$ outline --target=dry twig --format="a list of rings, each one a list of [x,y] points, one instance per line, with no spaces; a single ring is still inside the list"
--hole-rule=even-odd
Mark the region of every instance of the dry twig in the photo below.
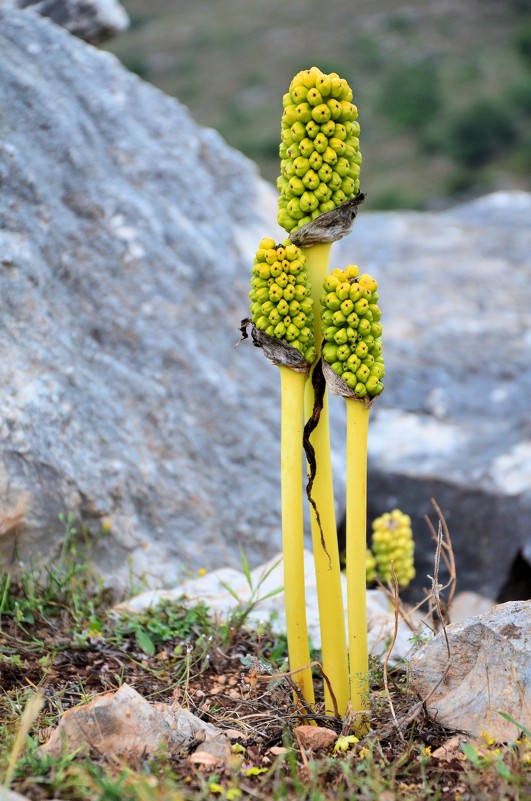
[[[391,561],[391,572],[393,581],[394,593],[394,629],[392,639],[388,650],[386,654],[383,666],[383,672],[384,686],[393,719],[402,742],[404,739],[397,720],[388,684],[388,663],[398,635],[399,603],[399,589],[393,561]]]

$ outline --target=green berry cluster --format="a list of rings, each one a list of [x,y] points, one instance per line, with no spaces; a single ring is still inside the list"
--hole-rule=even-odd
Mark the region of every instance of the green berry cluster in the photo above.
[[[399,586],[403,588],[407,587],[415,576],[414,559],[414,544],[410,517],[397,508],[391,512],[385,514],[373,521],[372,548],[377,565],[377,572],[383,584],[392,580],[391,567],[391,562],[394,562],[394,570]]]
[[[300,249],[288,241],[278,246],[272,238],[265,238],[260,241],[254,262],[250,294],[252,320],[256,327],[272,337],[284,341],[301,352],[307,361],[311,363],[316,359],[313,304],[306,266],[306,258]]]
[[[359,191],[359,176],[361,160],[358,137],[360,128],[357,120],[357,107],[351,103],[352,92],[347,82],[335,73],[324,74],[316,66],[296,74],[283,98],[284,111],[282,118],[280,154],[281,162],[281,174],[276,183],[280,192],[278,222],[288,232],[295,230],[357,195]]]
[[[382,327],[380,321],[381,313],[377,303],[378,297],[376,280],[367,274],[359,276],[359,267],[350,264],[345,270],[336,269],[324,279],[324,293],[321,297],[323,336],[325,340],[322,351],[323,358],[354,392],[358,398],[373,397],[379,394],[383,388],[382,378],[385,372],[383,360],[381,339]]]

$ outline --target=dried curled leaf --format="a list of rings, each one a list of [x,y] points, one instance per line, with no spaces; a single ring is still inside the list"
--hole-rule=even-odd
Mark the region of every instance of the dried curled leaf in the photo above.
[[[255,326],[249,318],[241,320],[241,325],[240,330],[242,334],[242,340],[248,338],[246,327],[251,324],[251,337],[255,346],[261,348],[268,359],[277,366],[282,367],[288,367],[293,370],[300,373],[309,374],[311,366],[302,353],[285,341],[277,339],[267,334]]]
[[[332,243],[339,240],[351,232],[357,214],[358,208],[364,201],[366,196],[360,192],[356,197],[343,203],[330,211],[322,214],[311,222],[292,232],[289,236],[291,242],[299,247],[308,247],[318,244]]]
[[[364,403],[366,407],[370,407],[376,398],[368,396],[360,399],[351,388],[347,384],[332,368],[323,358],[321,361],[322,367],[322,371],[329,389],[333,394],[341,396],[347,399],[353,399]]]

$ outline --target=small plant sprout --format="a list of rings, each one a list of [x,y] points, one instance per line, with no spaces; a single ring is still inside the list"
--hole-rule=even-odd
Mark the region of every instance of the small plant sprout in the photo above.
[[[289,242],[277,245],[273,239],[265,238],[260,241],[253,268],[250,296],[253,327],[253,340],[280,369],[281,389],[281,481],[284,590],[290,670],[297,671],[295,680],[307,705],[315,702],[310,665],[310,657],[306,616],[304,569],[304,534],[302,452],[304,401],[304,390],[311,363],[316,357],[313,328],[313,310],[305,258],[299,248]]]
[[[324,374],[331,391],[345,398],[347,419],[346,442],[346,558],[350,701],[356,734],[367,730],[369,705],[366,599],[366,559],[367,451],[369,410],[374,399],[383,389],[382,378],[384,374],[381,340],[382,327],[380,321],[381,314],[378,304],[377,281],[367,274],[359,275],[359,267],[350,264],[345,270],[335,270],[325,279],[321,298],[324,344],[322,352]]]

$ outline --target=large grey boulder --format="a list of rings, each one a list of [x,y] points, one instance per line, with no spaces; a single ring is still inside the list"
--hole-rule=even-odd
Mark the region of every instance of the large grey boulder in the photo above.
[[[258,240],[265,235],[282,236],[275,223],[275,192],[260,180],[253,165],[213,133],[194,124],[184,106],[125,71],[111,55],[98,52],[37,15],[0,9],[0,102],[2,107],[0,177],[0,351],[0,549],[7,559],[53,554],[63,534],[56,515],[74,511],[94,536],[108,520],[112,532],[101,540],[95,555],[107,575],[127,574],[129,557],[134,571],[175,582],[183,568],[238,566],[240,543],[254,567],[280,550],[278,419],[278,373],[248,342],[235,350],[239,321],[246,314],[250,262]],[[454,537],[460,586],[495,598],[517,551],[529,540],[531,438],[528,424],[531,369],[529,254],[531,250],[531,196],[504,192],[443,213],[360,213],[352,234],[332,249],[334,267],[354,261],[380,280],[387,366],[386,390],[374,407],[370,438],[370,514],[376,515],[398,504],[415,519],[420,584],[432,570],[432,546],[423,518],[433,494],[444,509]],[[335,399],[332,408],[338,513],[343,513],[342,401]]]
[[[354,261],[380,281],[386,365],[385,391],[374,407],[369,437],[369,510],[371,518],[398,505],[412,516],[416,543],[417,586],[431,587],[434,547],[423,515],[437,521],[429,498],[435,497],[444,513],[452,535],[459,586],[497,599],[511,565],[520,550],[529,558],[531,506],[531,194],[516,192],[500,192],[441,213],[360,214],[353,233],[333,248],[334,267]],[[531,598],[531,581],[528,575],[513,598]]]
[[[97,44],[107,40],[126,30],[129,26],[129,17],[123,6],[116,0],[0,0],[0,4],[7,8],[16,9],[27,9],[50,19],[58,25],[65,28],[74,35],[92,44]]]
[[[215,132],[199,128],[182,105],[126,71],[113,56],[91,48],[43,18],[21,12],[0,10],[0,104],[2,108],[0,230],[0,433],[2,448],[0,463],[0,548],[6,558],[51,557],[63,534],[57,515],[66,510],[81,516],[92,535],[99,532],[105,519],[113,533],[103,539],[95,557],[108,575],[127,574],[128,556],[134,572],[176,580],[183,568],[238,563],[238,542],[257,562],[279,550],[278,452],[273,434],[278,423],[277,372],[250,347],[235,349],[240,319],[246,312],[251,254],[261,236],[273,232],[261,207],[269,191],[251,162],[227,146]]]

